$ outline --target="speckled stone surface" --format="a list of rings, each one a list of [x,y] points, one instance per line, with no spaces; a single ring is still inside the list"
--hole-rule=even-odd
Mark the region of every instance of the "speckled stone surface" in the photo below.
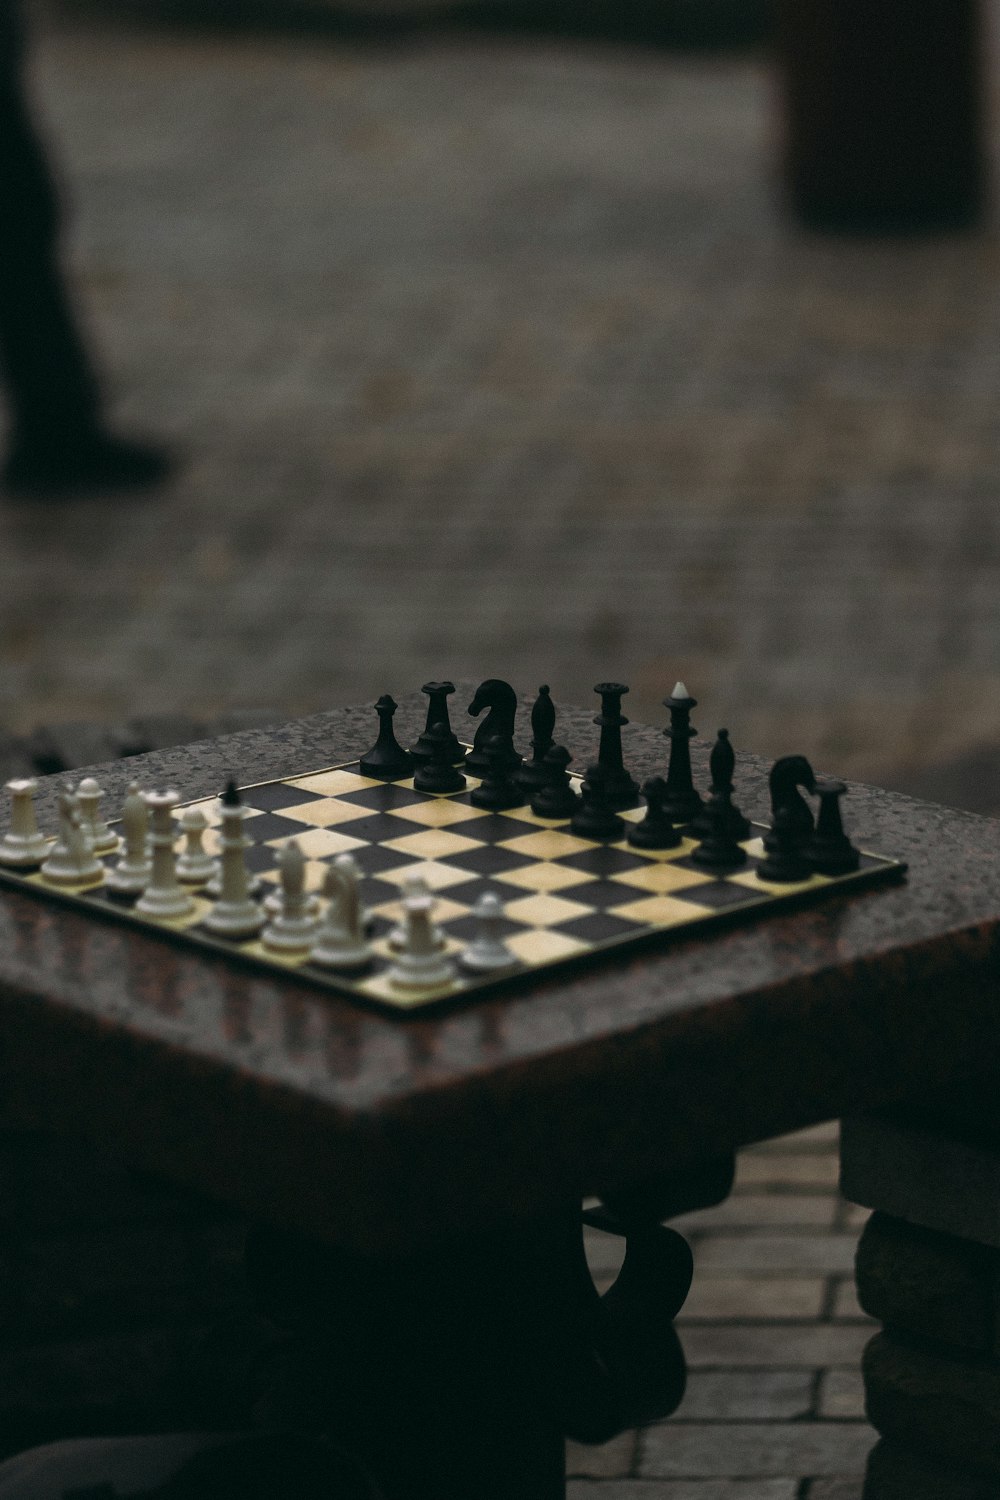
[[[797,1127],[970,1075],[995,1064],[1000,1045],[996,984],[1000,954],[1000,829],[996,823],[865,787],[853,787],[846,811],[851,830],[863,846],[911,861],[906,885],[830,899],[814,908],[671,947],[435,1016],[398,1017],[372,1013],[289,980],[258,977],[181,948],[14,893],[0,892],[0,1120],[73,1130],[252,1212],[358,1248],[392,1251],[501,1222],[540,1217],[568,1196],[596,1191]],[[99,773],[114,805],[133,775],[191,796],[209,794],[231,771],[245,783],[352,758],[374,739],[374,715],[361,706],[108,765]],[[664,768],[666,747],[660,729],[630,725],[623,735],[628,762],[640,777]],[[766,763],[742,757],[737,769],[737,796],[750,816],[766,816]],[[598,743],[590,709],[562,713],[558,733],[584,762]],[[419,695],[400,704],[401,738],[421,727]],[[41,787],[40,815],[51,818],[57,777]],[[692,759],[703,778],[709,746],[698,742]]]

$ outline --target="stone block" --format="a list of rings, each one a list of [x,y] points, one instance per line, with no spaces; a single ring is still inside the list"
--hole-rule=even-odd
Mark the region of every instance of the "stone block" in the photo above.
[[[732,1368],[749,1367],[768,1369],[804,1367],[815,1369],[839,1366],[857,1367],[870,1332],[870,1325],[834,1325],[825,1323],[771,1324],[753,1326],[728,1325],[718,1326],[688,1326],[683,1329],[682,1339],[686,1360],[690,1369],[716,1366]]]
[[[748,1478],[782,1478],[790,1476],[845,1476],[862,1473],[874,1435],[866,1422],[800,1422],[782,1423],[691,1423],[669,1422],[646,1428],[642,1434],[638,1470],[642,1477],[672,1478],[721,1477],[739,1475]]]
[[[817,1413],[821,1418],[836,1420],[865,1418],[865,1398],[862,1376],[860,1370],[835,1369],[822,1372],[817,1403]]]
[[[996,1500],[1000,1494],[995,1481],[964,1472],[951,1465],[944,1466],[891,1442],[881,1438],[870,1452],[862,1496],[864,1500]]]
[[[937,1354],[880,1333],[869,1342],[862,1361],[869,1419],[881,1435],[940,1464],[992,1478],[1000,1491],[1000,1362]]]
[[[841,1191],[851,1201],[922,1226],[1000,1249],[1000,1151],[967,1138],[952,1137],[889,1114],[854,1117],[843,1122],[841,1137]]]
[[[799,1420],[811,1414],[814,1374],[809,1369],[776,1371],[695,1371],[689,1375],[684,1398],[674,1420],[680,1421],[756,1421],[765,1422]]]
[[[856,1266],[858,1297],[863,1310],[894,1329],[974,1353],[998,1354],[997,1299],[1000,1286],[1000,1251],[915,1225],[876,1211],[868,1223],[859,1242]]]
[[[808,1321],[818,1319],[822,1313],[825,1290],[825,1280],[815,1277],[721,1276],[700,1276],[696,1273],[690,1292],[676,1320],[679,1325],[700,1321],[777,1319],[783,1321],[797,1320]]]

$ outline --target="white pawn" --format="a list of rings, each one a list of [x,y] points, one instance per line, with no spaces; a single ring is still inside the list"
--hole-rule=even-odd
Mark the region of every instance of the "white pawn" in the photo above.
[[[252,884],[245,857],[251,842],[246,835],[245,827],[248,811],[241,803],[235,783],[230,783],[220,800],[221,824],[219,873],[206,888],[210,894],[215,894],[213,887],[218,879],[218,898],[202,924],[211,932],[229,938],[248,938],[259,932],[265,921],[264,913],[251,895]]]
[[[107,884],[110,890],[123,895],[140,894],[149,882],[153,870],[147,843],[149,816],[137,782],[133,781],[129,785],[122,809],[121,822],[123,830],[124,850],[116,864],[107,874]]]
[[[365,967],[372,961],[372,950],[364,938],[363,917],[359,896],[359,871],[355,860],[348,854],[341,854],[327,868],[324,876],[323,893],[330,901],[310,955],[310,961],[325,967],[351,971]]]
[[[83,828],[93,850],[97,854],[106,854],[116,852],[120,844],[119,838],[99,814],[100,803],[104,795],[96,780],[88,776],[79,783],[76,794],[82,817]]]
[[[194,899],[179,883],[177,877],[175,847],[177,832],[173,811],[179,801],[179,794],[172,790],[141,794],[151,816],[152,873],[149,882],[134,909],[145,915],[167,919],[176,919],[189,915],[194,909]]]
[[[181,816],[180,826],[185,839],[185,846],[178,857],[176,866],[178,878],[187,884],[204,884],[216,873],[216,863],[212,856],[205,851],[202,840],[209,822],[202,808],[196,805],[185,809]]]
[[[59,795],[59,833],[55,844],[41,868],[43,878],[55,884],[76,884],[94,880],[104,874],[103,866],[93,853],[83,828],[79,806],[72,788],[66,788]]]
[[[421,893],[407,893],[403,903],[403,917],[406,940],[388,974],[389,982],[398,988],[413,990],[436,989],[450,984],[455,976],[454,964],[443,948],[442,938],[432,920],[434,899],[428,890]]]
[[[34,804],[34,795],[37,789],[37,781],[30,778],[19,778],[6,782],[6,789],[11,795],[12,803],[10,828],[0,842],[0,864],[13,867],[25,867],[36,866],[43,862],[49,850],[50,840],[39,832]]]
[[[429,895],[429,888],[424,878],[418,875],[407,875],[403,881],[402,907],[400,917],[388,934],[387,943],[394,952],[398,952],[407,944],[407,929],[404,914],[406,897]],[[433,928],[438,946],[444,949],[445,943],[439,929]]]
[[[495,891],[484,891],[477,900],[473,909],[473,915],[478,919],[479,929],[475,938],[465,947],[460,956],[460,965],[474,973],[488,973],[509,969],[519,962],[499,933],[499,924],[503,916],[503,905]]]
[[[291,837],[281,848],[278,857],[280,909],[265,926],[261,934],[261,940],[265,946],[279,952],[288,954],[308,951],[314,943],[319,921],[310,909],[309,896],[305,889],[306,861],[297,840]]]

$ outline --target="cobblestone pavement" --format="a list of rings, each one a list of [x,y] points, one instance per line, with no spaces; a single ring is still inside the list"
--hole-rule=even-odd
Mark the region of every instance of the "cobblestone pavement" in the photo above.
[[[600,1450],[570,1445],[571,1500],[860,1500],[864,1461],[876,1436],[865,1420],[859,1360],[874,1327],[857,1306],[852,1277],[854,1247],[868,1213],[844,1202],[837,1193],[837,1127],[831,1123],[741,1153],[733,1195],[719,1207],[671,1221],[693,1245],[696,1279],[677,1322],[689,1367],[688,1391],[678,1412],[666,1422],[623,1436]],[[597,1277],[612,1270],[615,1242],[591,1232],[591,1259]]]
[[[700,728],[729,724],[737,743],[767,754],[803,749],[826,770],[901,783],[918,769],[1000,740],[1000,433],[995,414],[1000,348],[997,229],[958,239],[868,243],[800,235],[781,218],[770,173],[775,122],[762,60],[433,29],[391,46],[315,35],[155,27],[62,11],[38,29],[37,88],[76,203],[73,260],[122,423],[164,433],[184,459],[178,479],[156,500],[0,505],[0,720],[17,732],[48,722],[268,703],[291,713],[411,688],[430,676],[507,676],[529,692],[544,678],[558,697],[579,698],[609,674],[632,682],[632,716],[660,721],[659,700],[681,674],[702,701]]]
[[[875,1435],[865,1421],[858,1360],[874,1326],[856,1305],[851,1274],[855,1242],[866,1215],[837,1196],[836,1126],[824,1125],[741,1153],[734,1192],[724,1205],[672,1221],[694,1247],[695,1280],[678,1325],[690,1369],[687,1395],[674,1418],[597,1447],[569,1446],[569,1500],[860,1500],[864,1461]],[[244,1226],[219,1209],[140,1174],[131,1174],[73,1144],[33,1137],[0,1136],[4,1281],[0,1351],[0,1455],[61,1434],[168,1429],[213,1417],[221,1426],[231,1422],[241,1394],[232,1373],[249,1341],[239,1331],[238,1259]],[[599,1286],[613,1279],[620,1242],[588,1230],[591,1266]],[[206,1339],[200,1331],[212,1323],[229,1334]]]

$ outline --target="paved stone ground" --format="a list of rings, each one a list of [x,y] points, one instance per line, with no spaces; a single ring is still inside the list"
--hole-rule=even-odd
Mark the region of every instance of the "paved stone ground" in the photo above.
[[[595,1450],[570,1444],[571,1500],[860,1500],[864,1459],[875,1438],[865,1419],[858,1358],[873,1327],[857,1307],[852,1276],[854,1246],[867,1213],[844,1202],[837,1193],[836,1125],[825,1125],[741,1153],[734,1194],[720,1207],[672,1221],[694,1247],[695,1283],[678,1323],[690,1370],[687,1394],[676,1416]],[[591,1233],[591,1259],[596,1273],[607,1270],[612,1241]]]
[[[292,712],[408,688],[433,675],[508,676],[527,691],[544,678],[566,699],[610,675],[631,680],[633,716],[659,719],[659,700],[682,674],[702,701],[701,727],[729,724],[737,742],[767,754],[802,748],[825,769],[908,786],[919,771],[1000,742],[1000,431],[995,416],[1000,334],[996,225],[963,239],[869,243],[801,235],[781,217],[772,176],[773,115],[765,60],[752,55],[684,53],[568,38],[429,29],[392,43],[301,32],[150,25],[62,10],[38,29],[37,85],[76,203],[73,260],[122,423],[164,433],[184,465],[162,497],[142,504],[99,498],[48,509],[8,501],[0,507],[0,719],[17,732],[60,719],[116,719],[161,708],[206,715],[261,702]]]

